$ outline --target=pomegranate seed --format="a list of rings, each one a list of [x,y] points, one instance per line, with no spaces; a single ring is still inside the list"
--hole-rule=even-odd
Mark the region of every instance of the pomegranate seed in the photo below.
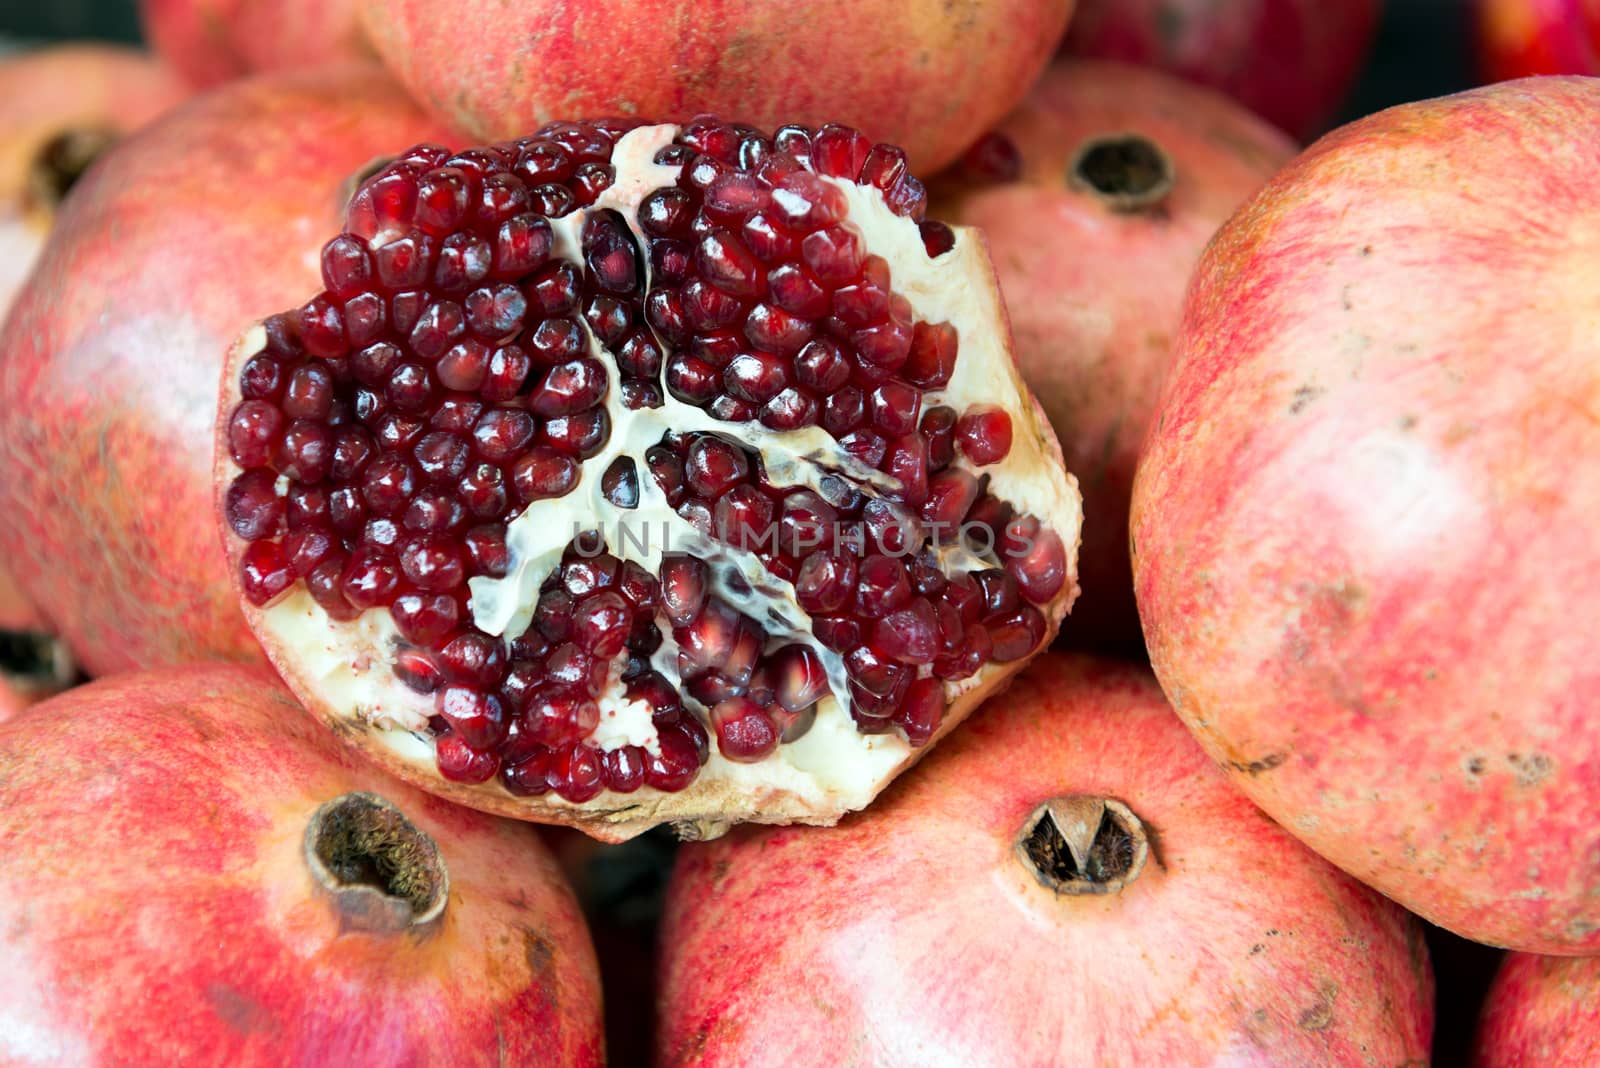
[[[701,762],[701,756],[695,741],[684,723],[661,729],[658,735],[658,753],[649,756],[646,771],[646,783],[653,788],[668,792],[680,791],[689,785],[697,775]]]
[[[546,418],[574,414],[594,406],[602,399],[608,384],[607,374],[600,362],[590,357],[555,365],[551,368],[539,386],[529,398],[528,406],[531,411]]]
[[[816,319],[828,314],[830,303],[828,293],[816,279],[802,267],[794,264],[783,264],[772,271],[767,279],[772,302],[778,307],[802,319]]]
[[[277,533],[283,521],[284,501],[276,494],[273,475],[264,471],[249,471],[236,478],[227,491],[224,507],[225,515],[231,527],[238,536],[250,541],[257,541]]]
[[[500,759],[496,754],[472,749],[459,735],[452,733],[436,739],[436,762],[440,774],[448,780],[465,784],[476,784],[488,781],[499,771]]]
[[[956,427],[956,437],[962,452],[972,463],[979,465],[998,463],[1009,453],[1012,442],[1012,429],[1010,415],[1002,409],[990,406],[977,406],[970,409],[960,417]]]
[[[941,389],[948,384],[953,374],[958,350],[958,337],[954,327],[947,323],[931,324],[919,321],[914,327],[908,356],[899,369],[902,376],[913,385],[926,390]]]
[[[538,796],[549,792],[548,771],[553,756],[546,750],[540,749],[533,752],[522,761],[502,767],[500,771],[501,782],[510,793],[517,796]]]
[[[519,504],[525,506],[536,500],[565,496],[577,483],[580,472],[578,464],[572,457],[549,447],[536,446],[517,459],[510,469],[512,486]],[[479,512],[487,517],[489,513]]]
[[[571,633],[575,642],[595,656],[609,660],[621,652],[632,621],[632,612],[626,600],[618,593],[606,589],[590,594],[579,601],[574,611]]]
[[[880,652],[903,663],[914,665],[929,663],[939,651],[938,622],[933,606],[927,600],[915,599],[903,607],[877,619],[873,626],[872,646]]]
[[[809,647],[798,644],[789,644],[776,651],[769,661],[774,680],[773,697],[780,706],[792,712],[804,711],[828,693],[828,680],[820,657]]]
[[[1002,132],[992,130],[978,139],[963,155],[958,165],[960,174],[969,180],[987,184],[999,184],[1013,182],[1020,178],[1023,165],[1021,154],[1014,141]]]
[[[942,255],[953,249],[955,242],[955,235],[949,226],[941,222],[931,220],[920,222],[919,227],[926,254],[931,259]]]
[[[834,652],[844,654],[861,645],[863,639],[860,624],[853,619],[841,618],[818,617],[813,619],[813,632],[824,645]]]
[[[466,745],[475,750],[491,750],[505,739],[508,727],[507,720],[499,698],[459,685],[450,685],[441,690],[436,697],[436,709]]]
[[[591,700],[577,696],[558,694],[537,695],[529,704],[525,716],[528,731],[542,744],[554,747],[571,745],[588,736],[599,722],[598,706]]]
[[[649,755],[642,747],[626,745],[604,753],[602,760],[603,774],[607,788],[620,793],[632,793],[645,783]]]
[[[1019,660],[1031,653],[1043,640],[1045,625],[1042,615],[1033,606],[1024,606],[1015,612],[987,626],[988,634],[992,644],[992,657],[995,662],[1004,663]]]
[[[756,763],[772,754],[779,744],[779,732],[773,721],[757,703],[747,697],[732,697],[717,704],[712,708],[710,714],[717,738],[719,750],[726,759],[740,763]]]
[[[399,568],[388,551],[380,547],[366,546],[353,553],[346,564],[340,582],[340,589],[347,601],[356,608],[363,610],[389,604],[398,588],[400,580]]]
[[[703,562],[697,559],[679,556],[663,558],[660,573],[660,595],[663,608],[673,627],[686,627],[698,616],[704,604],[709,581],[709,570]]]
[[[813,276],[824,286],[837,287],[857,277],[861,271],[864,250],[860,236],[855,231],[839,226],[831,226],[808,235],[802,242],[801,248],[803,260]]]
[[[548,775],[548,780],[555,791],[566,800],[573,803],[582,803],[592,799],[604,789],[605,783],[599,753],[589,746],[577,744],[555,753]]]
[[[277,408],[265,401],[251,400],[240,403],[230,418],[228,432],[230,455],[239,466],[246,469],[266,466],[276,451],[284,425],[283,416]]]
[[[686,625],[674,629],[674,636],[679,645],[678,664],[680,675],[686,679],[692,679],[708,671],[716,670],[725,664],[733,654],[743,629],[739,614],[723,602],[715,598],[707,600],[699,614]]]
[[[870,142],[858,132],[847,127],[831,124],[822,127],[812,141],[812,165],[819,174],[854,180],[861,172],[871,148]]]
[[[897,559],[880,555],[869,557],[860,564],[858,583],[855,590],[857,610],[864,619],[878,619],[906,603],[912,596],[904,567]]]
[[[827,615],[840,611],[856,593],[858,566],[852,557],[817,552],[806,558],[801,565],[795,581],[796,599],[801,608],[813,615]]]
[[[945,706],[943,685],[938,678],[922,678],[911,682],[901,706],[893,717],[893,721],[905,734],[908,742],[914,747],[920,747],[926,744],[937,730],[942,718]]]
[[[557,449],[581,460],[590,458],[602,449],[609,437],[610,429],[609,416],[605,408],[593,408],[576,414],[556,416],[547,420],[540,428],[539,439],[544,445]]]
[[[420,645],[431,647],[443,641],[455,632],[460,622],[459,604],[454,597],[443,594],[406,593],[396,597],[390,609],[395,625],[403,637]]]
[[[730,489],[717,501],[714,511],[714,525],[719,539],[731,545],[753,552],[768,544],[775,533],[772,527],[773,507],[771,500],[754,484],[741,484]]]
[[[639,276],[636,246],[621,216],[614,211],[604,211],[590,216],[585,222],[582,237],[582,246],[585,262],[599,287],[606,292],[621,294],[629,293],[638,288]],[[604,185],[610,185],[609,175]],[[595,189],[596,196],[600,189]]]
[[[280,543],[269,541],[256,541],[247,547],[241,559],[241,581],[244,594],[255,605],[264,606],[286,591],[296,578],[287,555]]]
[[[689,448],[684,467],[687,488],[700,497],[715,499],[736,483],[746,480],[750,473],[749,463],[743,450],[714,435],[704,434],[697,437]]]

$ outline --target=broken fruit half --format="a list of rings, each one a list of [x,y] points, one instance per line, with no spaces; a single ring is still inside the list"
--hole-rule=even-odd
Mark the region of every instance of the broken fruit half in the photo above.
[[[738,821],[830,823],[860,807],[1049,642],[1075,595],[1080,498],[1052,433],[1014,365],[1005,313],[980,237],[924,219],[925,194],[898,151],[838,125],[761,132],[705,117],[681,126],[615,121],[552,124],[520,141],[458,152],[427,144],[408,150],[364,181],[322,259],[325,290],[243,334],[230,358],[218,424],[218,504],[249,621],[273,661],[302,701],[393,772],[467,805],[621,840],[666,821],[690,837],[712,837]]]

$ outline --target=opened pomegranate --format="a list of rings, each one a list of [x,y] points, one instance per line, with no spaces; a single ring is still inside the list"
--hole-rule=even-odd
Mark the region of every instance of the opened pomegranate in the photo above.
[[[549,853],[526,827],[453,806],[379,774],[305,715],[266,669],[216,665],[95,682],[45,703],[0,728],[0,989],[0,1060],[10,1064],[483,1064],[600,1065],[599,975],[577,904]]]
[[[221,366],[239,323],[293,300],[315,281],[321,234],[336,224],[360,171],[396,137],[434,136],[433,129],[375,66],[260,79],[205,96],[117,146],[82,182],[65,205],[52,241],[0,338],[0,454],[7,464],[0,485],[0,557],[91,673],[100,674],[208,657],[259,658],[259,649],[240,616],[213,519],[210,445]]]
[[[1077,56],[1128,61],[1158,68],[1224,92],[1293,135],[1305,138],[1323,129],[1354,84],[1371,47],[1379,19],[1382,0],[1082,0],[1066,39],[1066,52]]]
[[[1586,1065],[1600,1063],[1600,958],[1561,958],[1515,953],[1508,955],[1494,981],[1481,1019],[1473,1064],[1480,1068],[1517,1068],[1540,1065]]]
[[[936,0],[863,0],[819,6],[763,0],[722,0],[713,9],[692,0],[517,0],[356,0],[370,39],[387,66],[442,121],[482,139],[512,138],[561,116],[640,115],[681,122],[708,111],[770,129],[785,123],[845,123],[904,148],[914,169],[927,174],[947,164],[1022,98],[1059,43],[1076,0],[1008,0],[1004,3]]]
[[[1475,0],[1475,23],[1479,69],[1486,80],[1495,81],[1547,74],[1600,74],[1600,3],[1595,0]]]
[[[1312,855],[1230,788],[1186,736],[1144,669],[1048,654],[868,812],[830,830],[742,829],[722,842],[682,847],[665,915],[658,1065],[721,1068],[745,1065],[823,1066],[1149,1064],[1394,1065],[1427,1061],[1433,985],[1419,925],[1397,908]]]
[[[49,231],[62,198],[85,170],[111,143],[178,102],[187,92],[165,68],[137,50],[120,46],[76,44],[41,49],[0,59],[0,320],[27,275]]]
[[[1600,336],[1592,328],[1600,176],[1577,144],[1600,119],[1600,81],[1552,78],[1518,82],[1386,111],[1331,134],[1276,177],[1214,240],[1194,279],[1173,372],[1136,478],[1131,521],[1137,596],[1154,668],[1181,716],[1250,798],[1319,853],[1425,918],[1475,940],[1543,953],[1600,952],[1600,891],[1593,812],[1600,754],[1593,718],[1600,671],[1588,636],[1600,625],[1599,465]]]
[[[1081,481],[1085,518],[1080,567],[1086,594],[1062,629],[1071,644],[1119,651],[1141,648],[1127,545],[1128,504],[1138,455],[1168,365],[1188,279],[1209,237],[1295,152],[1287,138],[1228,99],[1153,71],[1097,61],[1059,61],[1035,87],[1026,101],[930,191],[933,208],[943,217],[984,230],[1008,306],[1019,365],[1061,440],[1067,466]]]
[[[344,61],[375,58],[357,22],[354,0],[210,0],[139,0],[140,19],[147,40],[174,68],[194,85],[211,86],[254,72],[312,68]]]
[[[220,508],[251,622],[271,658],[302,698],[394,771],[471,805],[624,838],[665,820],[705,837],[738,820],[830,822],[859,806],[1050,639],[1074,596],[1079,500],[1054,438],[1014,368],[1002,304],[979,239],[923,218],[924,194],[899,151],[840,126],[780,128],[773,136],[703,117],[683,127],[622,122],[555,123],[520,141],[458,152],[426,144],[407,151],[360,188],[342,233],[323,248],[324,291],[242,336],[229,372],[218,439]]]

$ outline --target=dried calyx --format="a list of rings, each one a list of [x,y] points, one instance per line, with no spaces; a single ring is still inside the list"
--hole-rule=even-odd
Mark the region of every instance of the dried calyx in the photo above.
[[[44,141],[36,152],[27,170],[24,197],[25,208],[30,214],[51,215],[70,190],[94,162],[117,140],[119,135],[113,130],[95,127],[68,128]]]
[[[829,821],[869,800],[893,774],[1048,640],[1075,594],[1078,494],[1011,360],[1003,312],[981,244],[924,216],[924,194],[898,151],[841,127],[785,127],[772,136],[705,118],[682,127],[621,122],[556,123],[516,143],[456,152],[425,144],[401,155],[363,183],[323,258],[324,292],[244,336],[234,355],[219,446],[222,504],[251,621],[283,674],[313,709],[367,729],[372,751],[391,768],[478,807],[632,834],[660,820],[689,820],[702,835],[739,819]]]
[[[1114,211],[1131,213],[1151,209],[1165,200],[1172,190],[1177,175],[1171,157],[1156,143],[1139,134],[1120,134],[1090,139],[1078,149],[1068,169],[1068,183],[1073,187],[1094,195]]]
[[[443,915],[449,896],[449,875],[433,839],[414,825],[394,804],[375,794],[354,791],[321,805],[308,822],[303,845],[305,860],[319,889],[331,897],[344,929],[389,933],[428,926]]]
[[[1080,795],[1052,799],[1037,806],[1025,821],[1016,841],[1016,857],[1040,884],[1060,895],[1107,894],[1119,891],[1139,878],[1148,857],[1149,846],[1143,822],[1124,804],[1113,799]]]

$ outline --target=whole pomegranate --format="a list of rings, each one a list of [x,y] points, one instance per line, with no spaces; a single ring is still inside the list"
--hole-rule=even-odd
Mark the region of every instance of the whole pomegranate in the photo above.
[[[383,60],[420,101],[442,120],[475,136],[492,140],[513,138],[562,116],[639,115],[681,121],[712,111],[771,130],[783,123],[846,123],[905,148],[913,167],[927,174],[946,165],[1021,99],[1058,45],[1075,0],[838,0],[808,4],[729,0],[710,8],[690,0],[593,0],[584,4],[531,0],[509,5],[497,0],[356,0],[370,39]]]
[[[668,897],[663,938],[659,1065],[999,1066],[1089,1064],[1393,1065],[1425,1062],[1432,1017],[1432,983],[1420,929],[1405,913],[1312,855],[1230,788],[1187,737],[1143,669],[1049,654],[872,809],[832,830],[742,829],[719,843],[683,846]]]
[[[0,1061],[33,1064],[477,1064],[600,1065],[599,974],[578,906],[548,851],[526,827],[449,805],[373,771],[308,717],[264,669],[216,665],[97,681],[36,707],[0,729],[0,960]]]
[[[1019,364],[1060,438],[1067,466],[1081,480],[1085,518],[1079,568],[1087,592],[1062,630],[1073,645],[1122,650],[1141,647],[1127,544],[1128,505],[1137,458],[1168,364],[1188,279],[1207,241],[1234,210],[1295,153],[1291,141],[1228,99],[1153,71],[1099,61],[1058,61],[1008,119],[969,153],[964,164],[931,190],[934,207],[946,218],[984,230],[1008,306]]]
[[[86,169],[117,138],[141,126],[182,99],[186,91],[166,68],[135,49],[112,45],[73,44],[0,57],[0,320],[40,251],[62,198]]]
[[[1490,82],[1543,74],[1600,74],[1600,0],[1477,0],[1475,10],[1478,63],[1483,77]]]
[[[0,558],[92,674],[212,657],[259,658],[230,586],[212,514],[210,443],[218,378],[240,320],[267,313],[315,282],[320,233],[335,225],[359,171],[398,140],[430,135],[433,129],[375,66],[263,78],[206,95],[116,147],[77,187],[61,213],[53,238],[0,337],[0,452],[7,460],[0,484]]]
[[[1197,272],[1161,409],[1136,478],[1131,521],[1137,596],[1154,668],[1179,714],[1248,796],[1319,853],[1424,917],[1474,940],[1544,953],[1600,952],[1600,844],[1591,819],[1600,741],[1592,722],[1600,671],[1587,636],[1600,626],[1600,545],[1588,534],[1600,514],[1600,424],[1590,406],[1600,391],[1600,339],[1591,328],[1591,266],[1600,250],[1594,167],[1577,146],[1600,117],[1600,81],[1552,78],[1511,83],[1380,113],[1330,135],[1282,172],[1216,238]]]
[[[311,68],[343,61],[373,59],[373,53],[359,27],[354,0],[210,0],[139,0],[140,16],[146,39],[183,76],[197,86],[212,86],[253,72]]]
[[[1378,0],[1083,0],[1067,36],[1065,49],[1071,55],[1127,61],[1158,68],[1224,92],[1293,135],[1304,139],[1322,129],[1357,80],[1375,35],[1382,4]]]
[[[1587,1065],[1600,1063],[1600,958],[1558,958],[1515,953],[1508,955],[1493,983],[1479,1028],[1474,1064],[1480,1068],[1519,1068],[1543,1065]]]
[[[623,839],[666,820],[704,838],[739,820],[832,822],[873,795],[1051,639],[1074,596],[1079,497],[1048,424],[1016,371],[1002,305],[980,237],[924,219],[924,193],[901,152],[840,125],[759,131],[703,116],[683,126],[607,120],[551,124],[515,142],[461,151],[421,144],[366,181],[322,257],[323,291],[243,334],[227,374],[217,450],[220,509],[251,626],[298,696],[395,773],[470,805]]]

